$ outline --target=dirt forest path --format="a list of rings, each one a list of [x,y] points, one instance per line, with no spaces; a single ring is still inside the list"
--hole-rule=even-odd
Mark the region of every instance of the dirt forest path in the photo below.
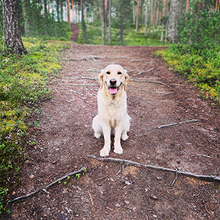
[[[7,207],[12,211],[5,219],[23,220],[28,219],[87,219],[125,220],[136,219],[145,220],[161,219],[166,220],[220,219],[220,188],[218,183],[213,183],[172,173],[112,162],[99,161],[86,156],[89,155],[99,156],[99,152],[103,146],[103,138],[97,139],[93,136],[91,125],[93,117],[97,114],[97,94],[99,87],[97,77],[101,69],[112,63],[120,64],[125,68],[132,79],[128,85],[127,91],[128,101],[128,112],[132,119],[129,139],[121,143],[124,150],[123,155],[118,155],[111,151],[110,157],[125,159],[145,164],[170,168],[176,170],[186,171],[198,174],[220,176],[220,122],[219,109],[211,107],[208,103],[197,96],[197,91],[177,76],[158,58],[152,54],[158,47],[129,47],[81,45],[75,44],[65,51],[62,57],[64,65],[58,81],[52,85],[53,98],[42,103],[41,115],[38,116],[40,128],[36,128],[31,137],[37,144],[28,151],[29,156],[22,169],[22,177],[21,184],[13,191],[13,197],[21,196],[41,188],[61,177],[78,169],[83,165],[87,167],[87,172],[79,178],[72,177],[52,186],[45,191],[40,192],[31,197],[13,203]],[[157,127],[175,123],[173,126]],[[198,121],[188,121],[194,119]]]
[[[77,42],[79,33],[79,29],[77,25],[78,24],[72,23],[71,24],[71,29],[73,33],[73,34],[70,39],[70,41],[72,41]]]

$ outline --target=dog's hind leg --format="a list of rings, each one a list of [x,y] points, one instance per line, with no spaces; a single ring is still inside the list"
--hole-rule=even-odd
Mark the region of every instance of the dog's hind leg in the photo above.
[[[100,137],[102,133],[102,129],[100,119],[98,115],[97,115],[93,118],[92,127],[94,131],[94,135],[96,138],[100,138]]]
[[[125,120],[122,132],[122,136],[121,137],[123,141],[127,140],[129,136],[127,134],[128,130],[129,132],[130,126],[130,118],[131,120],[130,116],[127,115],[127,116]]]

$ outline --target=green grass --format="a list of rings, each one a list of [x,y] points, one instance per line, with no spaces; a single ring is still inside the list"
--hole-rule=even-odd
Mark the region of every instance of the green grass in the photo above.
[[[148,32],[149,32],[147,37],[145,36],[144,31],[144,27],[143,25],[139,27],[139,31],[137,32],[131,27],[127,28],[123,33],[123,45],[126,46],[164,46],[165,44],[164,42],[160,42],[161,26],[157,26],[157,28],[153,34],[152,26],[149,26]],[[82,40],[81,25],[82,24],[78,24],[80,31],[79,37],[77,43],[82,43],[100,45],[102,44],[102,35],[101,24],[91,23],[87,23],[86,26],[86,40],[84,41]],[[120,30],[117,28],[113,28],[112,26],[111,31],[111,35],[112,45],[120,45]],[[107,27],[106,30],[105,45],[108,45],[108,34],[109,30]]]
[[[33,111],[37,114],[38,110],[36,108],[39,101],[47,99],[51,97],[51,92],[48,88],[48,84],[53,78],[57,76],[61,68],[61,64],[59,61],[59,55],[62,50],[67,47],[66,43],[55,41],[49,41],[49,42],[34,38],[23,38],[24,45],[29,54],[20,56],[0,51],[0,214],[3,209],[3,197],[7,197],[7,192],[17,185],[19,181],[19,176],[20,170],[19,166],[25,157],[25,147],[34,143],[29,138],[27,121]],[[33,126],[39,126],[37,122],[33,122]]]

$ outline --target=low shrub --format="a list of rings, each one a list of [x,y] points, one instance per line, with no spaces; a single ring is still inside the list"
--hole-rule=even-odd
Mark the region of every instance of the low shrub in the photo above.
[[[187,45],[171,45],[168,49],[159,51],[155,54],[162,56],[165,61],[176,71],[185,76],[189,82],[193,83],[197,87],[200,89],[201,93],[205,98],[209,98],[216,102],[220,105],[220,56],[219,52],[220,48],[219,46],[212,50],[208,49],[195,50],[194,48]]]
[[[28,132],[27,120],[31,112],[40,100],[44,100],[51,97],[51,91],[47,88],[47,84],[51,78],[58,74],[62,64],[59,61],[59,52],[68,46],[64,43],[52,41],[48,42],[33,38],[23,38],[24,45],[29,54],[20,56],[8,53],[4,55],[4,52],[0,53],[0,213],[3,208],[3,196],[7,195],[8,190],[10,191],[19,181],[19,165],[25,156],[25,148],[27,141],[29,144],[33,142],[27,140]]]

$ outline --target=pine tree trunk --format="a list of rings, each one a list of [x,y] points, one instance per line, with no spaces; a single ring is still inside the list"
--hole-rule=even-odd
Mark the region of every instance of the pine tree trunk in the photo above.
[[[138,31],[139,21],[139,0],[137,0],[137,8],[136,21],[136,31]]]
[[[82,34],[83,42],[87,41],[86,40],[86,26],[84,18],[84,5],[83,0],[81,0],[81,18],[82,30]]]
[[[135,0],[133,0],[133,23],[135,23]]]
[[[179,17],[179,0],[171,0],[170,11],[169,19],[168,30],[168,36],[167,40],[172,43],[178,41],[178,30],[177,32]]]
[[[30,1],[28,0],[22,0],[22,9],[24,20],[24,26],[25,32],[25,36],[28,36],[30,32],[30,27],[28,15],[27,11],[28,13],[28,9],[30,6]]]
[[[44,14],[45,18],[48,18],[47,11],[47,2],[48,1],[44,0]]]
[[[102,45],[105,45],[105,0],[102,0]]]
[[[146,0],[145,13],[145,36],[147,36],[148,28],[148,0]]]
[[[112,0],[109,0],[109,45],[111,45],[112,44],[111,39],[111,10],[112,4]]]
[[[20,34],[19,16],[18,11],[18,1],[16,0],[3,0],[3,17],[4,37],[4,43],[7,47],[7,48],[11,50],[16,54],[20,54],[20,55],[24,53],[25,54],[27,53],[23,45],[23,43]]]
[[[64,1],[60,0],[61,12],[61,21],[63,21],[63,2]]]
[[[57,16],[57,20],[60,21],[59,10],[59,0],[56,0],[56,6]]]
[[[123,19],[122,12],[123,8],[122,10],[123,6],[123,0],[121,0],[120,3],[120,9],[119,13],[120,19],[119,17],[120,21],[120,44],[122,47],[123,43]]]

